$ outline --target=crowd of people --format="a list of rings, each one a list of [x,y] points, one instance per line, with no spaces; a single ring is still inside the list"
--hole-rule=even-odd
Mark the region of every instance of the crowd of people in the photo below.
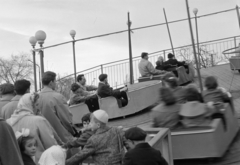
[[[78,165],[85,161],[93,161],[95,165],[144,165],[148,164],[155,165],[168,165],[167,161],[162,156],[160,151],[153,148],[145,141],[147,134],[142,128],[134,127],[125,131],[120,127],[110,127],[108,124],[109,117],[106,111],[99,109],[98,98],[102,98],[112,96],[117,99],[119,107],[127,106],[129,100],[127,95],[128,89],[126,86],[120,89],[113,90],[108,83],[108,74],[103,74],[99,75],[99,86],[86,85],[86,80],[83,74],[77,76],[77,82],[71,85],[71,93],[69,105],[63,95],[56,91],[56,73],[47,70],[42,76],[42,81],[43,89],[38,93],[30,93],[31,82],[25,79],[18,80],[13,84],[8,83],[0,85],[0,91],[1,95],[0,102],[0,165]],[[142,59],[139,64],[139,70],[142,76],[150,76],[156,74],[164,74],[163,78],[164,86],[159,89],[159,104],[152,109],[152,115],[153,127],[166,127],[171,129],[195,127],[208,125],[212,118],[224,118],[220,111],[216,110],[215,104],[227,102],[231,103],[230,95],[223,88],[219,88],[216,78],[212,76],[206,78],[205,83],[206,90],[200,93],[195,85],[189,85],[185,87],[178,86],[178,80],[174,73],[167,73],[161,69],[157,71],[148,60],[148,53],[142,53]],[[90,112],[84,115],[81,122],[83,126],[81,130],[72,124],[72,115],[68,107],[83,102],[88,104]],[[168,62],[171,66],[175,62],[184,65],[172,58],[170,53]],[[166,71],[167,62],[163,65],[163,59],[159,58],[160,64]]]

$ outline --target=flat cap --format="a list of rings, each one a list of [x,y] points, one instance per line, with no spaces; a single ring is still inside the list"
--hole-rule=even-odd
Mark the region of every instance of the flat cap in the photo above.
[[[99,80],[102,81],[103,81],[107,78],[107,74],[100,74],[99,76]]]
[[[125,133],[126,140],[127,139],[136,141],[140,141],[145,140],[145,139],[147,135],[147,133],[145,131],[138,127],[135,127],[128,129]]]
[[[169,53],[168,56],[168,58],[171,58],[175,56],[171,53]]]
[[[5,83],[5,84],[0,85],[0,90],[1,94],[5,95],[4,94],[14,93],[14,85],[9,83]]]

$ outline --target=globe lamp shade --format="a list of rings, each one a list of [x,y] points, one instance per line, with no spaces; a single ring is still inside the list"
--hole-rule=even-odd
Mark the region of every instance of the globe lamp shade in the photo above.
[[[72,30],[71,29],[70,34],[72,37],[73,39],[75,37],[76,33],[76,31],[74,30]]]
[[[35,37],[37,41],[40,45],[43,44],[46,38],[46,33],[44,31],[40,30],[35,33]]]
[[[35,37],[33,36],[32,35],[29,39],[30,44],[34,47],[36,45],[37,41]]]
[[[194,7],[193,12],[196,16],[198,12],[198,10],[199,9],[195,8]]]

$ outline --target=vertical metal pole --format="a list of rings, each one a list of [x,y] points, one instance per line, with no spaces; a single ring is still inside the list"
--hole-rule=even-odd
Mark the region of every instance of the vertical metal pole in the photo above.
[[[103,74],[103,65],[100,65],[101,69],[101,74]]]
[[[186,0],[186,4],[188,19],[189,24],[190,32],[192,43],[193,50],[196,63],[197,71],[199,82],[201,93],[203,90],[201,76],[199,68],[198,61],[196,53],[194,40],[192,28],[190,15],[189,11],[188,0]]]
[[[237,47],[236,38],[235,36],[234,38],[234,47],[236,48]]]
[[[197,20],[197,16],[195,14],[195,19],[196,33],[197,44],[198,54],[198,60],[199,68],[201,68],[201,64],[200,55],[199,43],[198,30]]]
[[[40,67],[39,70],[39,90],[41,91],[42,88],[41,83],[41,78]]]
[[[75,82],[77,82],[77,77],[76,73],[77,75],[76,70],[76,64],[75,51],[75,39],[73,38],[74,41],[72,42],[73,44],[72,43],[73,47],[73,55],[74,69],[74,74]]]
[[[44,72],[44,54],[42,49],[39,51],[40,55],[40,59],[41,71],[42,76]],[[42,48],[42,45],[39,46]]]
[[[166,58],[165,49],[164,51],[163,49],[164,60],[165,62]]]
[[[240,20],[239,9],[237,8],[239,8],[237,4],[236,6],[236,10],[238,19],[239,27],[240,29]]]
[[[128,24],[127,22],[128,26],[128,32],[129,46],[129,60],[130,74],[130,84],[133,84],[134,83],[133,74],[133,67],[132,58],[132,54],[131,39],[131,28],[130,30],[131,23],[130,18],[130,14],[128,11]]]
[[[35,92],[37,92],[37,84],[36,71],[36,60],[35,55],[36,53],[34,49],[36,47],[33,46],[32,54],[33,56],[33,61],[34,75],[34,82]]]
[[[170,32],[168,24],[167,17],[165,11],[165,9],[163,8],[165,19],[167,27],[169,37],[170,41],[173,54],[175,55],[174,49],[173,46]]]

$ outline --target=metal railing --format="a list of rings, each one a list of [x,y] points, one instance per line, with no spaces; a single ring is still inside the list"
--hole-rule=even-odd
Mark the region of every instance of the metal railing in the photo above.
[[[112,87],[116,88],[120,87],[129,82],[129,59],[122,59],[124,60],[115,61],[110,63],[102,64],[98,66],[87,69],[77,73],[78,74],[84,74],[89,84],[98,85],[98,76],[102,73],[108,74],[108,79],[109,83]],[[228,62],[229,56],[223,55],[222,52],[227,49],[237,46],[239,42],[240,38],[239,36],[233,36],[235,37],[230,37],[216,40],[199,43],[201,64],[201,67],[208,67]],[[190,45],[183,46],[174,48],[176,58],[181,61],[183,60],[195,64],[195,59],[194,61],[192,46]],[[160,51],[149,53],[149,61],[155,66],[156,61],[159,56],[163,56],[166,61],[167,57],[167,54],[173,51],[170,49],[166,49]],[[133,68],[134,82],[136,82],[140,76],[138,69],[138,64],[141,60],[140,56],[133,58]],[[66,79],[70,82],[74,83],[74,73],[65,77],[59,79],[58,82],[63,83]],[[67,84],[66,89],[67,87],[70,92],[70,88]]]

